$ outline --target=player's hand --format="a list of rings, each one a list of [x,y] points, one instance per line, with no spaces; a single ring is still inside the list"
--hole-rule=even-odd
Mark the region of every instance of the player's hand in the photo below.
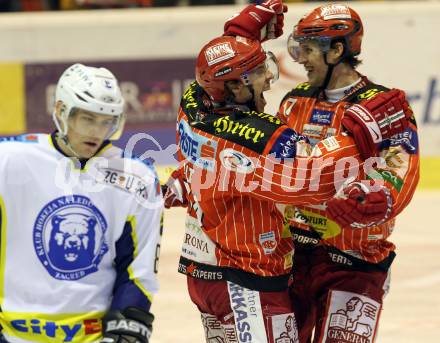
[[[287,5],[283,5],[282,0],[267,0],[258,5],[249,5],[239,13],[235,15],[225,23],[224,30],[224,35],[233,36],[240,36],[263,42],[269,39],[275,39],[283,34],[284,14],[288,9]]]
[[[162,186],[162,191],[164,198],[164,206],[168,209],[172,207],[185,207],[188,205],[186,189],[182,181],[182,168],[173,171],[168,180],[166,184]]]
[[[377,191],[370,191],[370,187],[362,183],[355,182],[343,187],[336,195],[327,202],[326,216],[337,223],[342,227],[364,228],[379,225],[385,222],[391,217],[392,209],[392,199],[390,193],[386,188],[382,187]]]
[[[380,147],[380,143],[398,133],[402,133],[408,126],[413,113],[406,99],[404,91],[393,89],[389,91],[380,93],[372,98],[351,106],[346,110],[341,124],[353,135],[362,158],[366,159],[370,157],[378,156]]]
[[[102,319],[103,327],[103,337],[99,343],[148,343],[151,336],[152,324],[154,317],[151,313],[145,312],[136,308],[131,307],[123,311],[111,311]]]

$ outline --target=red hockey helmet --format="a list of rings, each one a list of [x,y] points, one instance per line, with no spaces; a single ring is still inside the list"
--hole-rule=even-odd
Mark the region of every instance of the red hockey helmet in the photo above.
[[[330,4],[322,5],[303,17],[294,28],[293,33],[289,36],[288,49],[290,54],[296,61],[298,57],[297,44],[302,41],[309,40],[314,40],[318,42],[323,52],[327,52],[330,48],[332,42],[338,39],[342,39],[345,45],[345,56],[356,56],[360,54],[361,50],[361,45],[363,34],[363,25],[360,16],[352,9],[346,5],[334,3]]]
[[[224,101],[224,81],[241,80],[246,84],[246,75],[253,69],[266,61],[267,56],[259,41],[247,39],[239,36],[235,37],[229,36],[221,36],[212,40],[202,48],[198,56],[196,64],[196,80],[207,93],[213,101],[218,102]]]

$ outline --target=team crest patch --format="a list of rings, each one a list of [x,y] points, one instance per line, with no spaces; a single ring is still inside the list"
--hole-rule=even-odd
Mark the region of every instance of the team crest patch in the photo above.
[[[259,235],[259,242],[263,249],[265,255],[271,254],[276,249],[277,243],[274,231],[269,231],[271,232],[266,232]]]
[[[377,322],[382,305],[372,299],[355,293],[340,291],[332,291],[330,295],[329,307],[327,311],[326,322],[324,331],[325,337],[325,342],[330,343],[373,343],[376,333]]]
[[[107,228],[107,223],[101,212],[88,197],[78,195],[60,197],[50,202],[42,208],[35,221],[33,233],[34,248],[39,259],[50,275],[56,279],[74,281],[82,278],[89,274],[96,272],[103,257],[108,250],[108,246],[105,240],[105,235]]]

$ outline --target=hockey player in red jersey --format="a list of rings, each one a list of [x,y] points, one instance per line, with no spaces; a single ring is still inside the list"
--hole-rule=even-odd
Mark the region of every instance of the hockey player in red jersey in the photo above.
[[[319,204],[333,196],[340,177],[353,171],[353,165],[342,160],[346,155],[360,167],[362,159],[352,137],[342,134],[319,143],[312,149],[305,139],[276,118],[262,112],[265,104],[263,92],[270,88],[270,82],[277,75],[276,62],[271,55],[264,52],[259,41],[238,37],[223,36],[214,39],[203,47],[197,59],[196,76],[197,82],[192,83],[183,95],[177,122],[178,153],[181,167],[174,175],[178,180],[169,183],[170,189],[185,195],[179,200],[188,206],[184,240],[179,270],[188,276],[188,287],[191,298],[201,312],[207,341],[233,342],[238,341],[274,342],[289,336],[297,343],[296,326],[287,287],[292,262],[293,244],[288,228],[284,226],[284,206],[276,204]],[[266,5],[280,5],[265,8],[262,13],[275,9],[271,15],[282,12],[282,1],[267,1]],[[383,103],[386,109],[390,109],[400,92],[393,92]],[[406,117],[389,127],[400,129],[406,122]],[[376,119],[384,113],[374,110],[366,114]],[[372,135],[363,125],[358,135]],[[374,145],[367,154],[374,157],[377,149]],[[390,138],[385,131],[382,140]],[[360,178],[364,178],[364,171],[361,167]],[[402,108],[394,108],[396,114]]]
[[[366,342],[374,342],[383,298],[388,288],[390,266],[395,256],[395,246],[387,240],[394,227],[394,218],[409,203],[415,190],[419,176],[419,161],[417,131],[416,124],[410,108],[404,105],[400,114],[410,118],[410,122],[403,132],[395,132],[380,143],[384,136],[389,134],[389,124],[395,120],[397,113],[386,112],[382,119],[377,120],[378,127],[370,126],[372,119],[367,112],[380,108],[393,90],[372,82],[356,70],[363,36],[363,26],[360,16],[350,7],[340,4],[327,4],[313,10],[298,22],[288,40],[288,49],[292,57],[306,69],[308,81],[297,86],[284,97],[277,116],[290,127],[308,137],[312,145],[327,137],[338,135],[344,130],[351,132],[363,157],[367,156],[373,146],[377,146],[384,163],[374,173],[367,175],[369,179],[384,179],[384,186],[373,192],[368,182],[361,185],[355,180],[344,185],[336,196],[323,205],[313,206],[287,206],[284,211],[295,241],[292,293],[296,317],[298,322],[300,342],[353,342],[346,337],[362,338]],[[247,14],[245,10],[224,27],[230,33],[253,37],[257,31],[246,22]],[[356,322],[351,323],[348,314],[354,298],[359,306]],[[371,130],[372,136],[359,135],[361,128]],[[401,97],[394,105],[399,108],[406,100]],[[347,305],[347,314],[340,315]]]

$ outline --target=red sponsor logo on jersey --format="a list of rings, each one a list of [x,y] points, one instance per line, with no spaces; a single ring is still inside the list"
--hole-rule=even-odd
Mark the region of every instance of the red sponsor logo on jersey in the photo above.
[[[190,275],[194,273],[194,271],[198,268],[192,263],[186,268],[187,274],[189,274]]]
[[[215,148],[212,146],[210,141],[206,142],[208,143],[202,145],[201,147],[200,156],[203,158],[209,158],[213,159],[215,155]]]
[[[263,249],[265,255],[266,254],[267,255],[273,253],[277,245],[276,237],[274,231],[269,231],[271,232],[266,232],[259,235],[259,241]]]
[[[28,135],[26,136],[25,137],[25,141],[36,142],[38,139],[39,138],[35,135]]]

